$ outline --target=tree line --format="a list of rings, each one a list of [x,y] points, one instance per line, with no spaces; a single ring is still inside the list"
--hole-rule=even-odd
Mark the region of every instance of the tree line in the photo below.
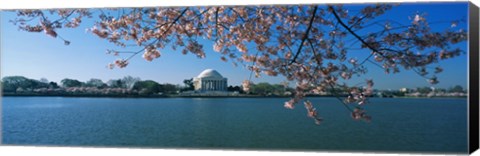
[[[53,81],[49,81],[45,78],[41,78],[40,80],[32,79],[22,76],[6,76],[1,80],[2,90],[5,95],[26,94],[34,94],[41,95],[45,94],[62,95],[83,95],[87,94],[90,95],[94,94],[101,95],[122,95],[122,94],[135,96],[136,95],[174,95],[183,92],[194,91],[193,79],[186,79],[183,81],[183,85],[167,83],[162,84],[152,80],[142,80],[138,77],[126,76],[122,78],[109,80],[104,82],[100,79],[92,78],[84,82],[79,80],[68,78],[64,78],[58,83]],[[289,95],[295,90],[286,84],[271,84],[266,82],[262,82],[257,84],[252,83],[250,91],[245,92],[241,85],[231,85],[227,87],[227,91],[232,92],[236,92],[240,94],[258,95],[265,96],[280,96]]]
[[[167,83],[161,84],[152,80],[142,80],[137,77],[128,76],[118,79],[112,79],[104,82],[100,79],[92,78],[85,82],[79,80],[67,78],[61,80],[59,85],[57,82],[49,81],[44,78],[38,80],[27,78],[23,76],[8,76],[3,78],[1,82],[3,94],[27,94],[31,93],[42,94],[106,94],[110,95],[115,94],[144,95],[149,95],[161,93],[168,93],[166,94],[175,93],[185,87]]]
[[[115,95],[122,96],[127,95],[131,96],[160,95],[175,95],[184,92],[194,91],[193,79],[184,79],[183,85],[166,83],[162,84],[152,80],[142,80],[137,77],[128,76],[118,79],[112,79],[104,82],[100,79],[92,78],[84,82],[74,79],[66,78],[61,80],[59,84],[55,82],[42,78],[38,80],[27,78],[23,76],[8,76],[1,79],[2,90],[5,95],[20,95],[25,94],[29,95],[33,94],[40,95],[88,95],[92,96],[111,95]],[[239,94],[265,96],[290,96],[296,90],[288,85],[287,81],[279,84],[271,84],[267,82],[261,82],[259,83],[251,83],[250,88],[248,92],[244,91],[243,86],[235,85],[231,85],[227,87],[227,92],[235,92]],[[397,97],[413,95],[417,94],[424,95],[435,93],[468,93],[461,85],[456,85],[448,88],[442,88],[420,87],[402,90],[374,90],[375,93],[381,93],[381,97],[397,96]],[[309,92],[308,95],[330,95],[349,96],[345,89],[340,88],[326,90],[322,93]]]

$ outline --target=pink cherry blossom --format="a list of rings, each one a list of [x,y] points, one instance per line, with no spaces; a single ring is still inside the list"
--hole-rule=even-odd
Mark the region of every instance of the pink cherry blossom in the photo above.
[[[295,104],[293,100],[290,100],[285,102],[284,107],[290,109],[294,109],[294,106]]]
[[[159,53],[158,49],[155,48],[150,46],[151,47],[147,47],[145,50],[144,54],[142,56],[145,60],[150,61],[151,61],[156,58],[160,57],[160,51]]]
[[[249,92],[250,88],[251,82],[247,80],[244,80],[242,83],[242,85],[243,91],[248,92]]]
[[[123,59],[118,59],[120,60],[117,60],[114,62],[117,67],[122,68],[126,67],[128,65],[128,61]]]

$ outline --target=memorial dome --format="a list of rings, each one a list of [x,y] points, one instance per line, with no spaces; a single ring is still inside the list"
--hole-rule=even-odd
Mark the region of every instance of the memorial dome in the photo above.
[[[215,70],[211,69],[207,69],[205,70],[198,75],[197,78],[215,78],[220,79],[218,78],[223,78],[223,77],[220,73]]]

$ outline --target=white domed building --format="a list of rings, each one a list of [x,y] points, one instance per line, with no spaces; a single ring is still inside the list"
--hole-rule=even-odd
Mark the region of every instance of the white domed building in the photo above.
[[[202,72],[196,77],[193,78],[194,89],[197,91],[227,91],[228,84],[227,83],[227,78],[224,78],[220,73],[215,70],[211,69],[207,69]]]

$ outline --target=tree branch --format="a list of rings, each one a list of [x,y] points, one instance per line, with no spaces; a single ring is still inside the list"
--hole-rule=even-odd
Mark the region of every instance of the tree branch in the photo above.
[[[233,8],[230,8],[230,10],[231,10],[238,15],[243,23],[245,23],[245,21],[241,15]]]
[[[336,92],[334,85],[332,83],[328,83],[329,87],[332,89],[332,93],[334,94],[336,99],[340,101],[345,107],[345,108],[351,112],[353,112],[353,110],[346,104],[348,103],[344,103],[346,102],[340,98],[340,94]]]
[[[215,40],[218,40],[218,35],[219,37],[218,32],[218,15],[219,9],[217,6],[215,14],[215,33],[216,37]]]
[[[316,13],[318,6],[315,6],[311,17],[310,20],[309,25],[306,31],[306,32],[302,38],[302,40],[298,49],[296,53],[296,54],[292,60],[289,64],[290,65],[294,62],[295,62],[296,59],[300,53],[302,49],[303,45],[305,41],[308,37],[308,35],[313,24],[315,16],[316,16]]]
[[[348,28],[353,29],[351,28],[355,27],[355,25],[359,24],[362,20],[366,18],[368,16],[364,16],[359,19]]]
[[[313,44],[311,40],[309,38],[308,41],[312,50],[313,54],[314,54],[314,58],[316,61],[319,67],[320,65],[321,67],[321,61],[318,57]]]
[[[167,29],[163,32],[161,36],[164,36],[175,23],[183,16],[188,9],[188,7],[184,9],[181,14],[174,19],[174,21],[169,23],[170,24]],[[153,44],[159,40],[159,38],[158,38],[151,43],[145,46],[144,47],[144,48],[140,50],[135,53],[134,53],[129,57],[125,60],[129,60],[139,53],[146,49],[146,47],[147,47]]]
[[[344,23],[340,18],[333,7],[334,6],[329,6],[329,8],[332,12],[335,17],[339,23],[341,25],[350,33],[366,46],[373,51],[383,55],[383,53],[380,53],[377,49],[373,47],[364,40],[357,34]]]

